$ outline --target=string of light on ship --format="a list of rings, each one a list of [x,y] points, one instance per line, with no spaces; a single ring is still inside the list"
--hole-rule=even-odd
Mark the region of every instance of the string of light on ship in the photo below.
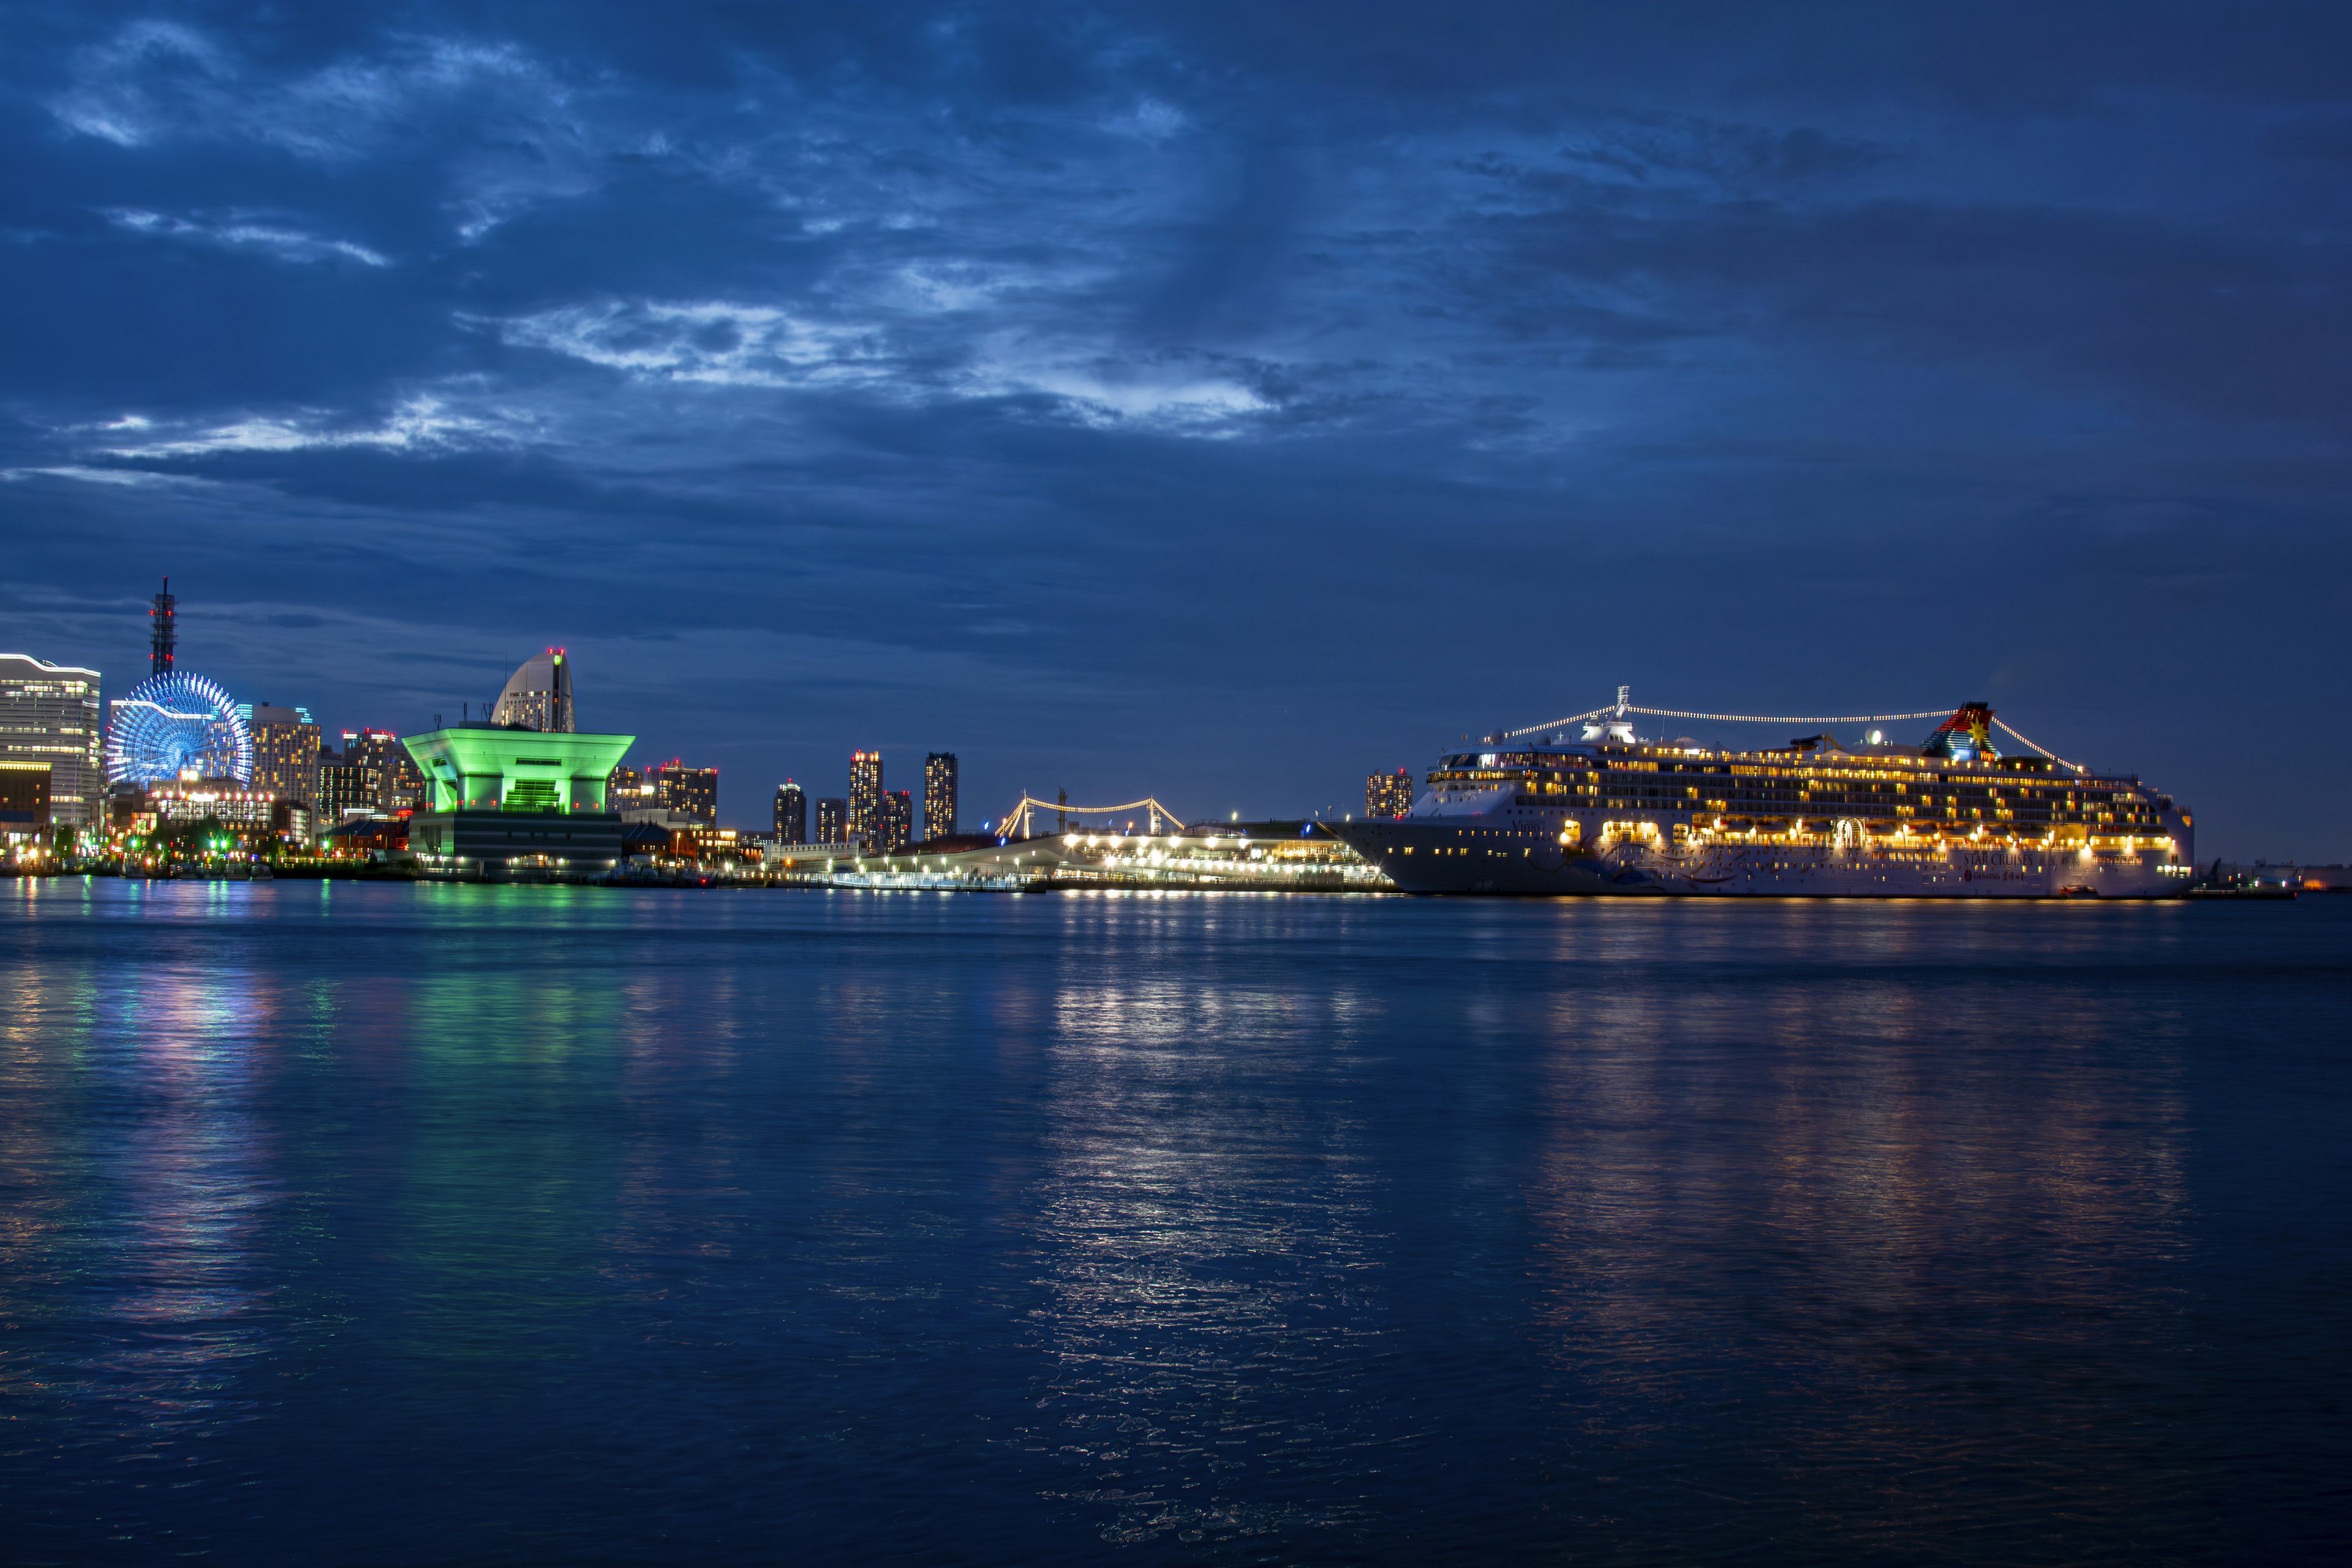
[[[1614,704],[1537,725],[1506,731],[1499,738],[1506,741],[1552,731],[1591,720],[1629,713],[1655,717],[1769,725],[1824,725],[1882,722],[1949,717],[1958,706],[1910,712],[1826,717],[1740,715],[1667,710],[1628,704],[1622,707]],[[2085,766],[2070,762],[2034,742],[1995,715],[1990,721],[2011,738],[2079,774],[2088,773]]]

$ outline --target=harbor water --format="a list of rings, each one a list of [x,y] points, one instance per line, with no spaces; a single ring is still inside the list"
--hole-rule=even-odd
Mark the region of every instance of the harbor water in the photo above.
[[[5,884],[0,956],[0,1559],[15,1563],[621,1563],[887,1560],[931,1563],[2210,1563],[2343,1559],[2352,1526],[2352,897],[2258,904],[1428,900],[1241,894],[1013,896],[336,883],[183,884],[58,878]]]

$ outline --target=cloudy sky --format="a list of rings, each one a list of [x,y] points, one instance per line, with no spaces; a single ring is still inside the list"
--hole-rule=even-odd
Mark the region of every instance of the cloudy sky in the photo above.
[[[1359,807],[1366,771],[1425,763],[1454,736],[1593,707],[1623,682],[1658,706],[1801,714],[1920,709],[1979,697],[2063,754],[2141,772],[2192,803],[2210,854],[2352,857],[2352,729],[2336,713],[2352,626],[2352,38],[2344,7],[1630,6],[1213,3],[1127,7],[824,5],[110,5],[0,8],[0,646],[102,668],[113,692],[144,673],[143,599],[167,572],[183,597],[183,661],[253,699],[309,704],[328,724],[416,728],[488,697],[537,647],[573,651],[583,723],[721,768],[725,817],[757,823],[779,778],[840,794],[853,746],[880,745],[904,786],[928,748],[961,753],[970,818],[1032,792],[1159,796],[1192,814]]]

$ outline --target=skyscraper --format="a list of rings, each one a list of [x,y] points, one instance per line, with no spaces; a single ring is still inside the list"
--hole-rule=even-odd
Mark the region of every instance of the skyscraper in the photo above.
[[[877,854],[890,855],[906,852],[912,845],[914,807],[909,791],[887,791],[884,796],[872,847]]]
[[[48,810],[52,822],[63,826],[95,826],[100,823],[103,795],[102,721],[98,670],[52,665],[28,655],[0,655],[0,763],[48,764],[49,773]]]
[[[848,836],[862,842],[874,838],[878,826],[884,792],[883,759],[880,752],[859,750],[853,753],[848,806]]]
[[[930,752],[926,759],[924,775],[923,837],[927,841],[952,837],[957,831],[959,802],[959,763],[956,754],[949,752]]]
[[[847,800],[840,797],[820,797],[816,803],[816,830],[814,842],[822,844],[838,844],[849,841]]]
[[[1401,769],[1392,774],[1374,773],[1367,777],[1365,814],[1370,817],[1403,817],[1411,813],[1413,796],[1413,781],[1408,770]]]
[[[777,787],[773,805],[773,831],[779,845],[800,845],[807,842],[806,800],[803,789],[795,783],[788,780]]]
[[[716,826],[719,773],[716,767],[690,767],[675,759],[647,769],[645,775],[655,790],[655,805],[670,813],[690,816],[706,826]]]
[[[255,704],[248,717],[254,760],[249,788],[276,800],[311,809],[318,796],[317,775],[321,737],[320,729],[302,709]]]
[[[563,648],[549,648],[525,661],[508,680],[492,710],[491,722],[544,732],[572,732],[576,730],[571,667]]]

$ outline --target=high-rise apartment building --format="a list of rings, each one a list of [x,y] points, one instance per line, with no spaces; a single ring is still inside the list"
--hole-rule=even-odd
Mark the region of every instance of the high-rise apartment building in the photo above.
[[[848,816],[848,802],[841,797],[821,797],[815,802],[816,827],[814,842],[823,844],[840,844],[849,841]]]
[[[929,752],[924,768],[923,836],[926,840],[946,838],[956,834],[958,818],[959,765],[956,754],[947,752]]]
[[[1392,774],[1375,773],[1367,777],[1365,815],[1371,817],[1402,817],[1410,814],[1413,798],[1413,781],[1408,770],[1401,769]]]
[[[314,821],[320,831],[349,819],[380,815],[383,793],[383,769],[366,755],[321,750],[317,762]]]
[[[647,781],[655,788],[654,805],[673,814],[689,816],[706,826],[716,826],[719,773],[716,767],[689,767],[675,758],[669,763],[657,764],[645,771]]]
[[[648,780],[645,770],[625,765],[615,766],[608,777],[606,796],[609,809],[617,812],[656,808],[655,785]]]
[[[914,808],[910,792],[900,790],[886,792],[872,845],[873,852],[887,855],[903,853],[910,848],[913,841]]]
[[[341,735],[345,758],[375,769],[378,781],[377,810],[387,816],[426,809],[428,792],[425,776],[398,736],[389,731],[363,728],[358,731],[344,731]]]
[[[103,726],[98,671],[74,667],[56,666],[24,654],[0,655],[0,762],[46,764],[49,770],[48,812],[54,824],[77,826],[99,826],[104,806]]]
[[[862,842],[871,838],[877,833],[884,793],[883,760],[879,752],[859,751],[853,753],[848,806],[849,837]]]
[[[803,788],[788,779],[776,789],[773,805],[773,831],[778,845],[800,845],[807,842],[806,801]]]
[[[320,729],[303,708],[255,704],[247,715],[254,764],[248,788],[278,801],[310,808],[317,798],[317,772],[321,747]]]

